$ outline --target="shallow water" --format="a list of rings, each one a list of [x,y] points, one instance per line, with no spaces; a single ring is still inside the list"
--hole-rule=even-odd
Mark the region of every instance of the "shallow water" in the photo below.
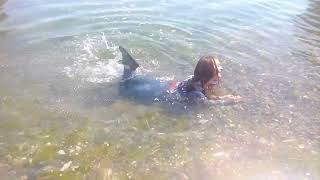
[[[156,1],[136,0],[104,1],[18,0],[0,1],[0,176],[4,179],[241,179],[272,179],[281,180],[320,179],[320,47],[320,0],[309,0],[278,1],[274,0],[218,0]],[[220,58],[224,67],[224,81],[219,92],[243,96],[244,102],[235,106],[219,107],[182,113],[174,113],[165,108],[135,103],[118,95],[117,86],[122,67],[117,63],[119,59],[118,44],[128,48],[144,68],[144,72],[160,77],[181,80],[191,74],[198,58],[203,54],[210,53]]]

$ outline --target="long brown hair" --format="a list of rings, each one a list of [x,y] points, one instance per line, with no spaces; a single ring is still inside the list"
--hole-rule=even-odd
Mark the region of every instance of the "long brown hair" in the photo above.
[[[200,58],[198,62],[194,71],[194,80],[196,81],[200,81],[202,85],[202,86],[208,82],[209,80],[215,76],[218,76],[219,72],[218,66],[216,60],[213,56],[208,55]]]

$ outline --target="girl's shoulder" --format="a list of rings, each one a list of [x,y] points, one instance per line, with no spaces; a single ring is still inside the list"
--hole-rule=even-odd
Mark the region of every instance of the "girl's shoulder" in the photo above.
[[[206,96],[204,95],[202,86],[200,81],[195,81],[193,77],[194,76],[189,76],[187,79],[179,83],[178,88],[178,92],[181,98],[185,100],[188,104],[198,104],[205,100],[206,100]]]
[[[180,82],[178,86],[178,90],[180,90],[180,91],[185,93],[193,91],[196,91],[203,92],[203,87],[202,89],[201,83],[200,81],[196,81],[194,80],[194,76],[192,75],[193,76],[188,76],[188,78],[183,81]]]

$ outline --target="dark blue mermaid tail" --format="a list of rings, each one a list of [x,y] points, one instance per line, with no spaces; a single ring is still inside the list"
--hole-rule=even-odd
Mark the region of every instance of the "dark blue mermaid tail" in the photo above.
[[[135,71],[139,66],[139,65],[136,61],[136,60],[132,58],[132,57],[123,47],[119,46],[119,49],[122,55],[122,60],[121,62],[124,66],[124,72],[122,78],[124,80],[129,78],[132,77],[132,76]]]
[[[122,60],[121,62],[124,66],[124,71],[122,76],[122,80],[120,84],[119,90],[121,95],[124,96],[133,98],[138,101],[145,103],[151,103],[155,101],[160,100],[165,93],[168,88],[169,83],[168,82],[164,82],[152,77],[143,75],[135,75],[135,73],[134,73],[139,66],[139,65],[136,61],[124,48],[120,46],[119,49],[122,54]]]

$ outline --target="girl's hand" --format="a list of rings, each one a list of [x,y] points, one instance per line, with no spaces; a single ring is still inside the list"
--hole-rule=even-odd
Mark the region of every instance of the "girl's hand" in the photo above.
[[[222,96],[221,99],[226,100],[230,100],[235,102],[236,103],[241,102],[242,101],[242,97],[240,96],[228,95],[224,95],[226,96]]]

